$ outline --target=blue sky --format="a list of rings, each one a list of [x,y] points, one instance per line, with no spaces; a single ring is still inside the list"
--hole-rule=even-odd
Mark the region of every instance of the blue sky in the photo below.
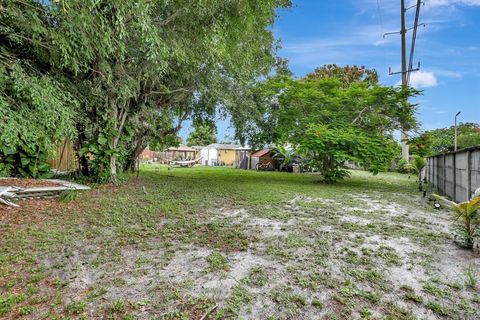
[[[282,45],[279,55],[289,60],[291,69],[298,78],[310,72],[318,66],[333,63],[340,65],[354,64],[376,69],[379,73],[381,84],[394,85],[400,81],[400,75],[388,76],[388,67],[397,72],[400,68],[400,39],[398,34],[383,38],[383,33],[400,30],[400,0],[293,0],[293,8],[279,11],[279,16],[273,28],[276,37],[281,39]],[[452,125],[455,112],[461,111],[460,121],[480,122],[480,0],[425,0],[425,5],[422,9],[420,19],[427,26],[418,30],[415,61],[421,60],[422,70],[412,74],[411,85],[425,91],[416,101],[419,105],[418,117],[424,130]],[[220,140],[233,133],[227,121],[218,121],[218,136]],[[407,26],[413,25],[414,9],[407,13]],[[190,129],[188,125],[181,132],[181,137],[186,137]],[[413,0],[407,0],[407,4],[414,4]]]

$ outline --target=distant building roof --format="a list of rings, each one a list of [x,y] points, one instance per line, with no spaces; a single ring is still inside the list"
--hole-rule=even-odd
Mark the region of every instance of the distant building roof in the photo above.
[[[171,151],[188,152],[192,152],[196,151],[196,149],[183,145],[181,145],[177,147],[171,147],[165,150],[167,151]]]
[[[211,149],[229,149],[227,150],[233,149],[231,150],[241,147],[240,145],[234,144],[225,144],[215,143],[207,146],[206,148]]]
[[[245,146],[243,147],[244,146],[236,148],[236,150],[241,151],[247,151],[251,150],[251,147],[249,146]]]
[[[264,149],[257,151],[250,156],[252,157],[261,157],[267,154],[272,150],[270,149]]]

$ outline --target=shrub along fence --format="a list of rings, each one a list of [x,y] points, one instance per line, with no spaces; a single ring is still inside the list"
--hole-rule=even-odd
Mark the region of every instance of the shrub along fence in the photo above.
[[[480,187],[480,146],[459,150],[455,152],[444,153],[427,158],[425,177],[432,186],[456,202],[461,202],[469,200],[474,193],[476,189]]]

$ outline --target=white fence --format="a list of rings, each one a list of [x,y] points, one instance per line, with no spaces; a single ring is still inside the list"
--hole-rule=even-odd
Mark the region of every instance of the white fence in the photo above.
[[[457,202],[467,201],[472,196],[476,189],[480,187],[480,146],[460,150],[456,152],[445,153],[427,158],[426,173],[426,179],[432,186],[440,191],[445,195]]]

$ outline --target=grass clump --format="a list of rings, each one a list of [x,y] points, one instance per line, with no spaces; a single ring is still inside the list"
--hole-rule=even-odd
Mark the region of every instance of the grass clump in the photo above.
[[[272,300],[276,303],[280,305],[285,309],[286,309],[289,315],[292,316],[296,314],[307,305],[306,298],[302,295],[295,292],[291,287],[281,286],[274,289],[271,293]]]
[[[22,302],[26,300],[27,296],[24,294],[12,294],[4,297],[0,297],[0,316],[3,316],[10,312],[17,304]]]
[[[318,309],[322,309],[324,308],[324,304],[321,300],[317,299],[313,299],[311,303],[313,307],[317,308]]]
[[[225,256],[218,252],[214,252],[209,255],[208,255],[206,259],[209,265],[209,271],[218,271],[220,270],[229,271],[228,260]]]
[[[250,271],[248,277],[243,281],[247,284],[253,287],[261,287],[265,286],[268,282],[269,278],[267,272],[264,268],[260,267],[253,267]]]
[[[77,301],[72,301],[66,305],[66,311],[70,314],[78,315],[83,313],[85,311],[86,307],[86,303],[84,300],[81,300]]]
[[[437,314],[443,316],[448,316],[449,314],[449,310],[445,307],[439,303],[434,301],[429,301],[425,306],[432,311]]]
[[[470,264],[465,267],[464,271],[465,277],[465,283],[468,287],[472,289],[476,289],[478,284],[478,280],[479,272],[477,267],[473,264]]]
[[[34,312],[34,308],[31,306],[27,306],[29,305],[25,306],[24,306],[20,308],[19,313],[22,316],[24,316],[32,314]]]

